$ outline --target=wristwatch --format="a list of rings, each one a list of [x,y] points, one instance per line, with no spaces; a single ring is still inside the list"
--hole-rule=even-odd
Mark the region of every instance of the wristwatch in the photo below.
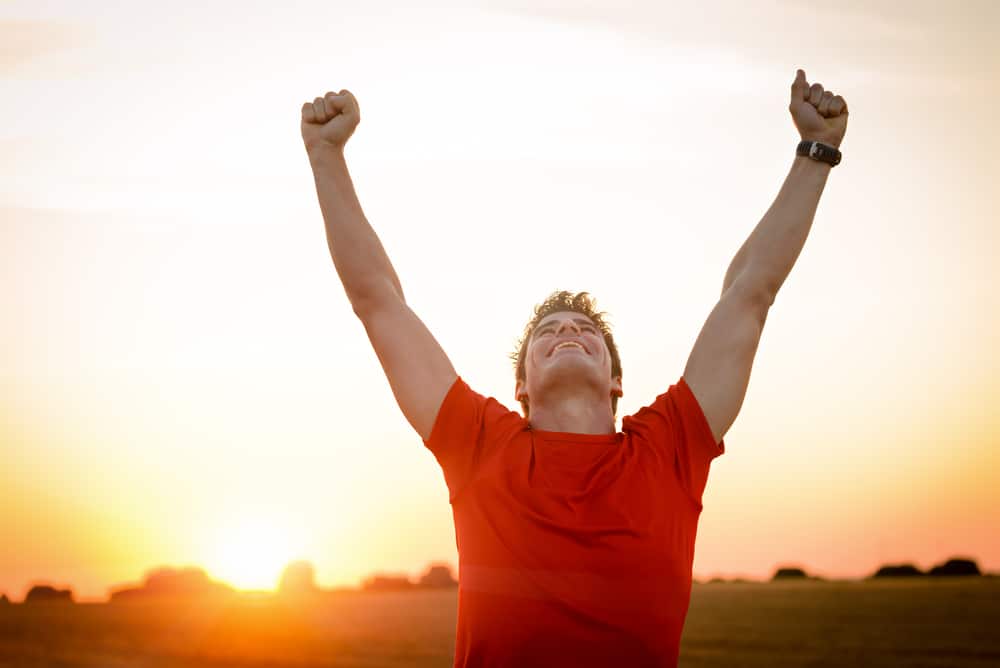
[[[838,149],[832,146],[815,141],[809,140],[803,140],[798,145],[796,151],[797,155],[809,157],[814,160],[827,163],[834,167],[840,163],[842,154]]]

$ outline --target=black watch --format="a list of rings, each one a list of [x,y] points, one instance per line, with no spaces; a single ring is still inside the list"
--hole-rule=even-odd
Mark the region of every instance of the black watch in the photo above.
[[[835,166],[840,163],[842,154],[838,149],[832,146],[815,141],[809,140],[803,140],[798,145],[796,151],[797,155],[803,156]]]

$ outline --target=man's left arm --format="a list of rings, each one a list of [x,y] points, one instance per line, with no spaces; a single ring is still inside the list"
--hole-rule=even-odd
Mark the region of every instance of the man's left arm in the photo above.
[[[688,359],[683,377],[702,409],[718,444],[735,420],[743,403],[753,362],[768,311],[801,251],[810,230],[831,166],[808,157],[796,155],[789,173],[774,202],[734,257],[725,276],[721,298],[706,320]],[[798,70],[791,88],[790,112],[802,139],[819,142],[839,149],[845,133],[848,113],[845,101],[816,83],[809,85],[802,70]]]

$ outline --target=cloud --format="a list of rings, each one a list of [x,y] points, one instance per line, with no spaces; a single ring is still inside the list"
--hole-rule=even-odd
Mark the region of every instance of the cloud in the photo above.
[[[9,77],[25,73],[30,64],[43,60],[47,60],[49,56],[62,53],[84,46],[90,41],[87,33],[79,25],[61,21],[39,20],[9,20],[0,20],[0,76]]]
[[[583,3],[571,0],[540,0],[530,3],[495,0],[488,5],[495,12],[566,25],[599,27],[658,45],[680,45],[727,53],[762,67],[781,68],[793,75],[795,67],[805,67],[807,74],[836,75],[839,82],[849,78],[902,88],[915,85],[960,90],[974,83],[988,83],[997,77],[1000,52],[992,35],[1000,18],[1000,4],[983,0],[960,4],[943,12],[939,3],[919,2],[875,5],[859,0],[843,0],[834,9],[796,0],[779,0],[768,3],[746,3],[730,0],[674,5],[652,0],[631,1],[627,6],[608,0],[593,0]]]

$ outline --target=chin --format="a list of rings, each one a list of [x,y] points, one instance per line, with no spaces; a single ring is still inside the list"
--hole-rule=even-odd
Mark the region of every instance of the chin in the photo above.
[[[572,381],[573,382],[584,382],[589,385],[599,384],[605,377],[604,371],[582,361],[568,363],[564,362],[559,364],[550,366],[541,376],[544,383]],[[606,374],[610,377],[610,371]]]

